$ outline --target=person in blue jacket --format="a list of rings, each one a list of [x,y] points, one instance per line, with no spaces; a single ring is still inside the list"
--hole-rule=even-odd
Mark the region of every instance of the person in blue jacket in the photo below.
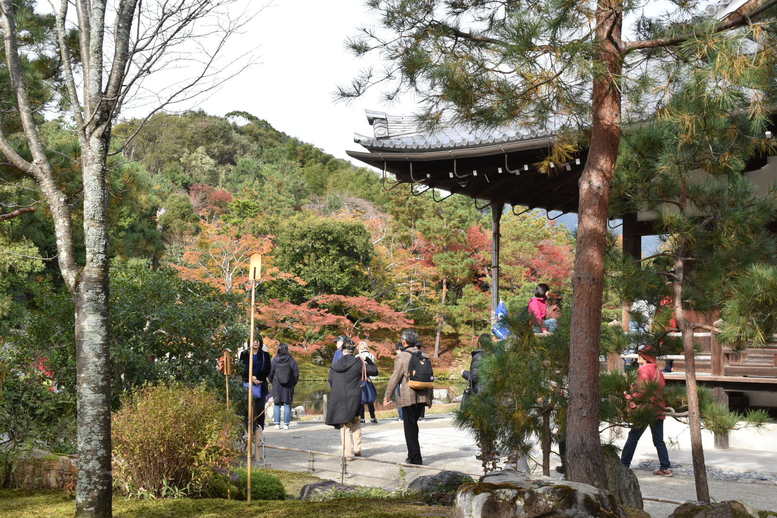
[[[349,337],[341,335],[337,337],[336,344],[336,350],[332,360],[331,365],[334,365],[343,355],[343,346],[347,344],[350,345],[354,345],[354,343]]]

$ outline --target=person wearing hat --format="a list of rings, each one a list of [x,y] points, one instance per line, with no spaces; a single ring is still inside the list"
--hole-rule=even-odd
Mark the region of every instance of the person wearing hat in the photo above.
[[[346,457],[362,456],[360,422],[359,411],[362,406],[361,399],[362,391],[361,382],[365,376],[377,376],[378,371],[375,365],[370,360],[365,361],[355,355],[356,345],[349,339],[342,344],[342,356],[330,366],[329,377],[329,383],[331,388],[325,420],[326,424],[340,429],[341,439],[342,455]]]
[[[362,360],[366,362],[368,361],[375,365],[376,359],[369,349],[369,345],[365,341],[361,341],[358,346],[358,355]],[[363,425],[365,422],[365,412],[364,407],[367,406],[371,419],[371,423],[376,424],[378,423],[375,412],[375,405],[374,401],[371,401],[362,405],[360,408],[360,421]],[[376,392],[372,379],[370,378],[364,381],[372,386],[372,391]]]
[[[669,477],[673,475],[666,445],[663,439],[663,429],[665,404],[662,397],[664,388],[666,384],[663,374],[657,365],[655,352],[650,345],[643,345],[638,348],[638,361],[639,365],[636,384],[631,393],[626,395],[630,409],[634,410],[649,405],[655,407],[655,419],[649,424],[654,445],[658,455],[660,466],[654,473],[655,475]],[[629,468],[638,442],[647,427],[643,425],[634,425],[630,430],[627,440],[623,448],[621,458],[622,464]]]
[[[337,337],[336,342],[336,349],[332,360],[331,365],[333,365],[342,357],[343,351],[342,349],[345,344],[349,343],[353,346],[353,341],[349,337],[341,335]]]

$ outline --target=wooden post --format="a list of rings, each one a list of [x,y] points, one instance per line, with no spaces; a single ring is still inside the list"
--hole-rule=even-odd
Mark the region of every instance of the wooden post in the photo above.
[[[253,360],[254,326],[255,290],[256,281],[261,275],[261,255],[257,254],[253,254],[250,259],[250,267],[249,272],[251,288],[250,325],[249,336],[248,359],[248,387],[247,394],[248,402],[247,461],[247,477],[246,481],[247,485],[246,499],[250,504],[251,498],[251,488],[252,466],[254,413],[253,408]]]
[[[497,322],[496,312],[499,301],[500,240],[500,235],[501,219],[504,207],[503,203],[491,203],[492,229],[492,253],[491,276],[491,285],[492,305],[491,309],[492,321],[492,325]]]
[[[223,371],[225,379],[225,384],[226,406],[228,412],[230,408],[229,389],[229,378],[233,373],[233,363],[230,349],[226,348],[223,350],[222,359]]]
[[[724,373],[724,361],[722,347],[715,333],[710,333],[711,359],[711,374],[714,376],[722,376]]]
[[[715,402],[727,409],[729,408],[729,399],[727,394],[723,388],[718,386],[713,389],[713,397]],[[716,449],[729,449],[729,440],[730,436],[728,432],[723,433],[714,433],[714,445]]]
[[[639,266],[642,252],[641,247],[641,236],[637,227],[637,218],[635,214],[627,214],[623,216],[622,251],[624,257],[629,257]],[[629,333],[631,317],[630,312],[633,301],[625,300],[622,303],[622,316],[621,320],[622,328],[624,333]],[[618,371],[623,372],[624,368],[624,363],[620,357],[620,353],[617,352],[613,353],[608,353],[607,366],[609,371]]]
[[[551,443],[550,416],[549,410],[542,413],[542,435],[541,439],[542,461],[542,468],[543,476],[550,477],[550,465]]]

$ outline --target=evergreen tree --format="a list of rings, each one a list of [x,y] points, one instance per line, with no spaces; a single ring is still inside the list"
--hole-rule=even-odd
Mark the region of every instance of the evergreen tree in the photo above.
[[[340,92],[345,97],[357,96],[373,85],[391,84],[389,98],[404,89],[414,89],[424,106],[421,119],[431,124],[453,120],[489,126],[507,123],[531,127],[543,132],[558,132],[559,138],[544,165],[565,161],[576,145],[587,139],[588,157],[579,184],[579,220],[575,266],[570,368],[570,420],[577,424],[568,430],[570,479],[605,487],[604,467],[598,435],[598,356],[610,187],[619,151],[624,100],[628,101],[624,116],[641,120],[661,104],[687,69],[707,62],[709,55],[681,52],[688,41],[704,41],[712,50],[727,40],[719,35],[744,26],[736,35],[738,41],[750,36],[759,42],[770,36],[759,19],[774,15],[775,0],[748,0],[736,10],[709,17],[706,7],[718,8],[713,2],[697,1],[671,3],[664,9],[647,10],[647,1],[600,0],[586,2],[502,0],[368,0],[366,4],[379,13],[384,30],[366,28],[350,43],[357,55],[377,51],[389,62],[384,75],[369,69]],[[764,69],[775,46],[764,44],[755,59],[718,63],[719,86],[725,88],[725,76],[734,68]],[[762,110],[763,98],[753,96],[754,114]]]
[[[737,41],[721,43],[709,56],[710,66],[696,69],[659,115],[658,121],[626,136],[619,166],[621,192],[635,210],[653,210],[660,232],[669,236],[661,251],[648,265],[655,274],[665,276],[673,303],[674,314],[682,335],[694,470],[698,501],[710,502],[701,437],[701,415],[695,372],[693,332],[700,327],[716,333],[718,329],[695,321],[689,310],[706,310],[722,307],[742,285],[736,281],[755,264],[772,261],[777,250],[777,238],[767,227],[777,219],[777,201],[772,194],[755,193],[753,186],[743,175],[746,162],[756,152],[770,152],[762,121],[749,119],[742,113],[748,104],[749,88],[758,85],[759,78],[750,76],[745,69],[735,70],[727,75],[728,88],[721,89],[715,82],[715,63],[745,57]],[[693,48],[697,52],[709,52],[709,49]]]

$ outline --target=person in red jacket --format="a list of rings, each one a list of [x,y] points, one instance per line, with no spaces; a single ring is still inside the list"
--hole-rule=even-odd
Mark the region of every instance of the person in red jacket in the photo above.
[[[553,304],[549,304],[548,301],[551,291],[549,286],[544,283],[539,283],[535,291],[534,297],[531,298],[528,304],[528,311],[531,318],[535,334],[536,333],[548,334],[556,331],[558,324],[558,308]]]
[[[656,475],[669,477],[673,475],[666,445],[663,439],[663,429],[665,404],[662,397],[666,381],[656,362],[656,357],[650,346],[641,346],[638,351],[638,361],[640,366],[637,372],[637,382],[631,393],[626,395],[631,410],[643,405],[650,405],[655,407],[656,413],[654,421],[650,425],[652,439],[658,455],[660,466],[654,473]],[[632,426],[622,452],[621,461],[624,466],[629,468],[638,442],[645,430],[646,426]],[[654,385],[648,389],[647,384]]]

